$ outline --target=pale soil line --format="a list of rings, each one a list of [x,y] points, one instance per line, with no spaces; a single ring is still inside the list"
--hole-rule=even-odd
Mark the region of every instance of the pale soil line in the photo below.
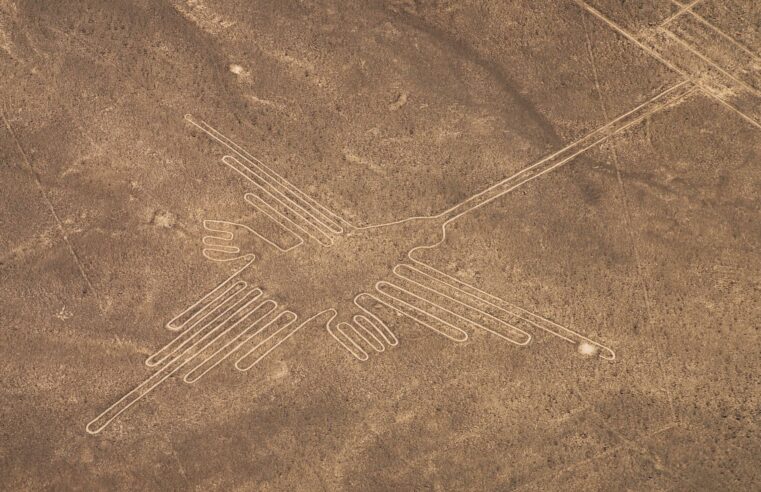
[[[737,108],[728,103],[702,83],[693,75],[688,73],[674,65],[652,49],[640,41],[632,35],[582,0],[574,0],[578,5],[594,15],[596,17],[607,24],[613,29],[631,41],[656,59],[694,83],[704,94],[715,99],[731,109],[743,118],[748,121],[756,127],[761,129],[761,124],[757,122]]]
[[[198,121],[191,115],[185,115],[185,120],[205,133],[214,140],[232,151],[249,163],[233,169],[240,169],[244,171],[243,175],[248,178],[246,171],[259,178],[274,190],[274,192],[281,196],[281,204],[284,200],[284,206],[292,209],[300,215],[307,215],[326,228],[330,232],[338,234],[344,232],[342,225],[348,225],[342,219],[315,200],[302,190],[292,184],[216,129],[202,120]]]
[[[246,296],[219,316],[226,316],[209,330],[205,330],[202,337],[175,357],[158,371],[127,393],[87,424],[86,431],[90,434],[96,434],[100,432],[122,413],[137,403],[150,393],[158,386],[180,370],[215,343],[233,330],[239,325],[246,322],[250,316],[254,315],[258,316],[257,320],[266,315],[277,307],[276,302],[269,300],[260,301],[261,290],[255,289],[249,291]],[[261,310],[265,311],[264,315],[258,315]],[[273,306],[268,309],[264,307],[266,305]],[[206,342],[210,337],[211,341]]]
[[[703,0],[695,0],[687,5],[681,5],[676,2],[672,0],[672,3],[680,7],[679,10],[667,18],[659,24],[659,27],[664,27],[678,17],[688,12],[692,12],[690,10]]]
[[[747,83],[737,78],[722,68],[715,62],[710,59],[694,48],[687,42],[671,31],[664,28],[663,31],[666,35],[670,37],[682,45],[686,49],[733,81],[741,85],[750,91],[755,93],[761,95],[761,91],[751,86]]]
[[[434,218],[447,218],[441,224],[442,231],[441,238],[436,244],[420,246],[412,249],[408,254],[408,259],[454,281],[452,277],[415,259],[412,254],[417,250],[435,248],[446,239],[446,226],[454,220],[539,177],[571,161],[579,155],[604,141],[612,135],[628,128],[654,113],[679,102],[694,91],[694,86],[687,81],[683,81],[665,90],[644,103],[557,152],[545,158],[514,175],[469,198]],[[415,307],[380,289],[383,285],[394,286],[385,282],[378,282],[375,287],[377,291],[385,296],[383,304],[446,337],[458,342],[466,341],[468,337],[465,331],[446,322],[427,310]],[[570,342],[584,343],[591,349],[597,347],[600,351],[600,356],[612,361],[615,357],[612,350],[571,330],[525,310],[511,306],[521,312],[557,327],[559,331],[527,319],[532,324]],[[507,302],[492,296],[471,286],[467,286],[470,290],[479,292],[475,297],[501,311],[511,313],[510,309],[504,309],[499,305]],[[419,317],[406,312],[405,309],[430,318],[441,323],[460,335],[456,337],[435,328]],[[367,360],[367,353],[354,342],[351,343],[358,349],[356,353],[331,332],[331,335],[359,360]],[[449,310],[437,303],[405,291],[417,299],[451,314]],[[393,305],[387,304],[391,300],[396,300],[397,304]],[[489,313],[477,308],[480,313],[488,315]],[[530,340],[530,335],[526,334],[528,339],[523,345]],[[460,286],[467,285],[457,281]]]
[[[732,44],[736,47],[755,59],[761,62],[761,55],[753,51],[723,31],[699,14],[693,11],[690,11],[690,14],[696,19],[723,37]]]
[[[625,30],[609,19],[596,9],[588,4],[583,0],[574,0],[576,4],[590,13],[636,45],[672,70],[687,78],[691,78],[690,75],[673,64]]]
[[[758,122],[750,117],[715,94],[701,87],[706,95],[717,101],[740,116],[742,118],[760,130],[761,130],[761,123]]]
[[[48,196],[47,192],[42,183],[39,174],[28,157],[11,125],[6,116],[4,111],[0,108],[0,116],[13,139],[19,152],[32,175],[45,203],[55,220],[59,230],[70,254],[77,266],[81,276],[92,293],[95,297],[98,308],[101,313],[105,313],[99,294],[85,272],[84,267],[78,255],[74,249],[69,239],[62,222],[51,201]]]
[[[456,219],[494,200],[534,179],[555,169],[569,162],[579,155],[604,141],[612,135],[623,131],[653,114],[681,101],[695,90],[694,83],[688,80],[683,80],[656,95],[628,112],[621,115],[578,140],[507,178],[474,195],[441,213],[438,217],[447,217],[444,227]],[[569,152],[568,156],[562,155]]]
[[[622,178],[619,160],[615,145],[615,134],[611,139],[612,158],[616,173],[616,178],[624,211],[624,221],[630,240],[637,270],[637,274],[644,298],[647,318],[646,323],[652,329],[652,306],[648,286],[643,273],[641,257],[637,245],[637,238],[633,230],[631,210],[627,198],[624,183]],[[607,105],[599,84],[594,54],[584,18],[582,17],[586,38],[587,49],[593,69],[593,74],[601,106],[605,119],[609,120]],[[667,374],[664,364],[664,356],[660,342],[654,341],[658,359],[658,364],[665,381]],[[665,390],[668,398],[672,421],[678,421],[671,391],[666,385]]]

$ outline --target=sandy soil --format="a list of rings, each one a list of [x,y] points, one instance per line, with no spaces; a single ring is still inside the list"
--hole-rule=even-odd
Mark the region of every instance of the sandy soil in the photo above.
[[[761,383],[759,355],[761,280],[761,10],[754,0],[373,1],[93,0],[74,2],[0,0],[0,489],[14,490],[751,490],[761,487]]]

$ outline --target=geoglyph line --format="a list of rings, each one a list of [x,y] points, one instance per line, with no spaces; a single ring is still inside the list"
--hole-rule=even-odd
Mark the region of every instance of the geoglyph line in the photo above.
[[[387,325],[374,311],[374,309],[363,304],[362,299],[369,300],[378,304],[382,304],[380,300],[372,294],[365,292],[357,295],[354,299],[354,303],[362,312],[362,314],[354,316],[354,322],[364,324],[364,327],[371,326],[375,333],[380,335],[379,341],[388,346],[397,346],[399,342],[394,333],[389,329]]]
[[[673,35],[669,36],[665,30],[654,31],[650,41],[654,49],[672,56],[673,62],[680,65],[680,70],[698,86],[703,94],[725,107],[756,128],[761,130],[761,114],[757,115],[758,121],[743,111],[745,107],[756,108],[761,108],[761,98],[755,93],[746,89],[743,85],[737,84],[727,77],[713,65],[708,63],[703,59],[685,48],[683,43],[678,42]],[[669,52],[674,49],[681,50],[677,55]]]
[[[353,316],[353,325],[345,322],[334,324],[330,321],[326,326],[327,332],[346,350],[354,357],[361,361],[366,361],[369,357],[363,346],[347,333],[349,329],[370,348],[377,352],[385,351],[386,346],[398,346],[398,339],[385,323],[374,313],[372,308],[368,307],[362,303],[362,299],[369,300],[377,304],[386,304],[372,294],[365,292],[357,295],[352,302],[363,314]],[[372,337],[374,344],[362,334]]]
[[[210,352],[216,352],[215,347],[221,344],[225,346],[227,340],[232,336],[233,341],[240,333],[236,334],[236,330],[242,326],[242,332],[246,332],[250,327],[257,324],[265,319],[269,315],[278,308],[278,303],[270,299],[260,302],[257,306],[253,306],[254,298],[246,304],[242,310],[238,311],[223,325],[216,327],[208,332],[206,336],[218,333],[215,337],[205,345],[194,353],[194,361],[205,353]],[[192,371],[201,366],[208,360],[208,356],[197,362],[198,363],[189,370]],[[257,317],[252,320],[248,319],[253,313],[257,313]],[[225,325],[226,329],[219,331]]]
[[[379,352],[385,351],[385,346],[376,333],[376,328],[369,319],[361,315],[355,315],[353,318],[354,323],[353,330],[375,350]],[[366,338],[363,333],[367,335]],[[371,338],[374,341],[370,341]]]
[[[639,47],[654,58],[699,87],[704,94],[712,98],[734,112],[757,128],[761,130],[761,123],[744,112],[732,98],[731,94],[740,88],[733,87],[732,79],[721,81],[718,89],[709,87],[703,79],[705,74],[677,66],[682,61],[678,59],[668,60],[670,53],[662,54],[663,46],[653,45],[646,39],[640,39],[608,18],[599,11],[582,0],[574,0],[579,6],[587,11]],[[664,27],[654,31],[664,33],[668,30]],[[710,63],[711,68],[718,71],[714,64]]]
[[[342,228],[320,212],[320,210],[327,211],[324,207],[320,206],[305,193],[273,171],[261,161],[249,153],[223,134],[203,121],[199,123],[195,121],[191,115],[186,115],[186,119],[223,145],[234,152],[249,164],[245,166],[232,167],[250,181],[261,180],[271,187],[289,206],[314,218],[315,211],[319,218],[316,220],[333,232],[338,233],[342,232]]]
[[[368,300],[410,318],[454,341],[463,342],[469,337],[466,329],[483,329],[517,345],[528,344],[532,336],[521,327],[536,327],[581,347],[590,347],[604,359],[612,360],[616,357],[610,349],[552,321],[511,304],[454,278],[413,258],[414,251],[436,247],[445,240],[446,226],[457,218],[568,162],[593,146],[690,94],[695,87],[685,81],[672,87],[574,143],[438,215],[427,218],[437,221],[441,229],[440,239],[434,244],[423,244],[410,250],[406,255],[413,265],[398,265],[393,272],[402,285],[386,281],[375,283],[376,295],[365,292],[354,297],[354,305],[363,313],[354,316],[351,323],[333,323],[338,314],[335,309],[322,310],[299,325],[297,313],[286,311],[269,318],[278,308],[278,303],[271,299],[261,300],[262,292],[239,279],[240,274],[253,264],[254,254],[243,255],[246,264],[188,308],[167,323],[167,328],[182,333],[146,360],[149,366],[161,365],[158,371],[113,404],[87,425],[87,433],[96,434],[167,379],[190,363],[195,362],[183,379],[190,384],[249,344],[263,338],[236,360],[235,367],[242,371],[251,369],[305,325],[323,315],[331,314],[325,325],[332,337],[355,358],[366,361],[369,356],[358,340],[375,353],[398,344],[398,339],[366,305]],[[186,117],[191,123],[234,152],[240,159],[228,158],[226,164],[241,164],[240,170],[250,169],[245,163],[256,166],[258,180],[248,178],[265,196],[252,195],[251,203],[270,213],[270,217],[285,228],[283,216],[271,204],[278,203],[303,220],[301,227],[308,223],[315,227],[310,232],[330,230],[331,239],[347,231],[387,226],[392,224],[355,228],[312,200],[302,192],[278,176],[231,141],[207,125]],[[204,245],[232,254],[239,254],[239,248],[220,243],[234,239],[230,232],[209,228],[217,235],[204,238]],[[285,229],[297,235],[292,226]]]
[[[505,320],[478,306],[477,305],[479,300],[483,306],[483,301],[467,294],[455,285],[439,281],[411,265],[401,264],[394,267],[394,275],[412,284],[420,290],[438,297],[443,297],[451,305],[450,309],[455,310],[459,306],[464,309],[465,315],[478,327],[517,345],[527,345],[532,339],[530,334],[516,326],[515,319],[521,319],[513,314],[510,321]],[[502,310],[501,315],[512,314]],[[485,321],[478,321],[477,317],[481,318]]]
[[[416,265],[416,272],[428,278],[430,282],[446,284],[455,289],[459,293],[470,299],[473,304],[480,304],[484,306],[483,310],[491,309],[513,316],[565,341],[580,346],[587,345],[595,348],[601,358],[608,360],[615,360],[615,353],[609,348],[553,321],[501,299],[417,260],[410,258]]]
[[[756,94],[761,94],[761,91],[748,83],[738,78],[723,68],[716,62],[696,49],[689,43],[683,39],[679,35],[668,29],[663,29],[664,34],[665,34],[683,46],[683,48],[690,52],[718,71],[726,77],[750,91]]]
[[[214,301],[215,307],[199,318],[184,331],[156,352],[146,359],[146,366],[153,367],[162,364],[173,354],[178,350],[185,346],[201,333],[214,326],[238,303],[241,296],[248,296],[250,292],[246,292],[247,283],[241,281],[236,283],[228,289]],[[261,291],[257,289],[254,291],[257,296],[261,295]]]
[[[468,337],[462,326],[480,328],[518,345],[528,344],[532,336],[516,325],[540,329],[610,360],[616,358],[612,350],[570,329],[499,299],[479,296],[478,289],[466,284],[446,283],[442,284],[457,292],[456,297],[448,296],[439,288],[413,281],[416,292],[388,282],[377,282],[376,289],[381,296],[376,301],[453,340],[464,341]],[[434,247],[444,240],[447,225],[457,218],[570,161],[582,153],[613,135],[637,123],[651,114],[677,102],[692,93],[694,86],[685,80],[666,90],[573,143],[476,195],[436,216],[444,218],[441,241],[435,245],[420,246],[424,248]],[[353,325],[345,322],[327,328],[330,335],[357,359],[367,361],[368,355],[362,345],[378,352],[380,339],[355,321]],[[396,275],[404,279],[403,270],[420,275],[425,273],[408,265],[395,268]],[[416,264],[438,274],[439,279],[451,277],[410,257],[413,250],[408,257]],[[490,326],[474,321],[474,317],[489,320]],[[499,315],[510,317],[510,321],[499,319]],[[422,289],[427,295],[419,295]],[[465,289],[457,288],[461,284]],[[502,302],[497,304],[494,299]]]
[[[215,261],[230,261],[242,259],[247,255],[240,255],[240,248],[237,246],[230,246],[231,242],[236,240],[235,233],[231,231],[237,228],[243,229],[257,237],[272,247],[277,249],[282,252],[286,252],[302,244],[303,240],[300,236],[289,229],[282,227],[282,230],[285,230],[298,240],[296,243],[284,249],[279,245],[254,229],[244,224],[235,223],[227,221],[215,220],[203,220],[204,229],[211,233],[203,237],[202,243],[209,248],[203,248],[202,254],[208,259]],[[261,210],[258,205],[251,204],[266,216],[275,223],[275,219],[268,215],[266,210]],[[229,255],[221,259],[218,255],[212,256],[212,252],[222,252]],[[229,229],[220,229],[220,226],[225,226]]]
[[[325,247],[333,244],[333,238],[324,234],[306,222],[299,216],[292,213],[289,209],[282,207],[278,207],[274,204],[266,200],[266,196],[262,197],[255,193],[249,192],[244,195],[244,200],[248,203],[256,208],[277,224],[292,234],[297,236],[303,241],[304,236],[310,237]]]
[[[42,200],[47,207],[55,221],[58,230],[65,244],[68,251],[75,263],[83,280],[87,286],[89,290],[95,296],[96,304],[101,313],[106,313],[98,290],[91,281],[86,272],[83,264],[78,254],[74,248],[62,221],[49,196],[48,191],[42,183],[40,175],[23,146],[6,116],[2,106],[0,106],[0,116],[14,143],[24,163],[31,174],[40,193]]]
[[[460,295],[461,299],[457,299],[459,293],[464,295],[464,292],[450,285],[437,285],[433,282],[426,282],[427,278],[420,278],[414,275],[421,272],[408,265],[397,265],[394,269],[394,274],[410,287],[404,289],[406,293],[411,294],[418,298],[425,299],[437,307],[456,314],[465,323],[460,326],[465,332],[465,328],[478,328],[500,337],[509,342],[520,346],[527,345],[531,340],[531,335],[510,323],[493,315],[469,302]]]
[[[126,394],[89,423],[86,427],[88,433],[95,434],[101,431],[122,413],[142,399],[168,378],[179,371],[201,353],[249,317],[257,313],[262,309],[266,311],[263,316],[270,312],[263,306],[271,306],[270,310],[275,308],[277,304],[269,299],[259,303],[260,292],[250,291],[234,305],[240,307],[222,321],[209,330],[198,340],[184,350],[142,383]],[[215,334],[217,335],[204,345],[204,342]]]
[[[455,342],[465,342],[470,337],[463,327],[472,327],[470,320],[451,311],[446,308],[413,293],[393,283],[383,281],[376,283],[375,288],[387,306],[389,306],[398,312],[424,326]]]
[[[185,119],[212,138],[226,147],[249,164],[245,169],[235,169],[239,172],[244,171],[243,175],[250,180],[254,177],[261,179],[271,187],[274,193],[280,195],[284,202],[288,204],[296,213],[302,213],[316,221],[330,233],[338,234],[344,231],[344,227],[349,224],[317,202],[304,192],[280,176],[255,157],[250,154],[245,150],[216,129],[203,121],[198,121],[191,115],[185,115]]]
[[[651,47],[642,42],[642,41],[604,15],[598,10],[587,3],[583,0],[574,0],[575,3],[601,21],[606,24],[620,34],[639,47],[654,58],[672,70],[688,79],[690,78],[690,74],[675,65]]]
[[[385,346],[381,344],[377,337],[369,331],[367,335],[374,339],[377,345],[369,341],[362,333],[363,327],[358,328],[345,322],[340,322],[335,327],[331,326],[327,327],[328,333],[332,336],[353,356],[361,361],[369,360],[369,356],[360,344],[356,342],[354,338],[347,333],[348,329],[352,331],[362,340],[369,346],[377,352],[385,351]]]
[[[237,271],[225,281],[220,284],[207,294],[168,322],[165,327],[172,331],[178,331],[183,328],[191,321],[205,311],[216,301],[222,296],[229,291],[230,286],[236,283],[234,281],[239,273],[245,270],[253,262],[255,257],[252,253],[244,256],[247,262],[242,268]]]
[[[238,359],[235,364],[236,369],[243,371],[249,370],[261,361],[275,349],[298,331],[304,324],[299,325],[294,328],[289,330],[299,317],[291,311],[287,311],[278,316],[286,320],[281,327],[262,341],[257,344]]]
[[[193,362],[183,379],[192,384],[231,356],[253,344],[235,363],[236,368],[244,371],[252,368],[309,322],[326,313],[333,313],[326,324],[328,332],[356,359],[368,360],[366,348],[378,353],[398,344],[398,339],[362,300],[369,300],[410,318],[452,340],[462,342],[468,339],[467,329],[482,329],[517,345],[526,345],[532,340],[528,330],[537,328],[609,361],[616,358],[611,349],[557,323],[496,297],[413,258],[414,251],[436,247],[445,240],[447,225],[456,219],[557,168],[613,135],[641,121],[648,116],[687,97],[697,87],[759,126],[755,121],[697,80],[685,80],[564,148],[437,215],[404,219],[393,223],[356,228],[314,200],[208,124],[186,115],[188,121],[235,154],[223,156],[223,162],[254,184],[255,191],[244,196],[247,202],[298,239],[297,245],[284,249],[252,229],[246,228],[269,244],[285,252],[301,244],[308,236],[324,246],[331,246],[338,237],[350,231],[382,227],[422,218],[442,219],[440,240],[434,244],[422,244],[406,254],[412,264],[399,264],[393,270],[397,282],[380,281],[375,284],[376,295],[361,292],[354,299],[354,305],[364,313],[353,316],[352,321],[332,324],[337,315],[335,310],[327,309],[297,325],[298,314],[290,311],[277,313],[278,303],[271,299],[261,300],[263,292],[238,279],[238,275],[252,264],[254,255],[235,256],[247,260],[246,265],[166,324],[167,328],[181,333],[145,361],[150,366],[161,366],[157,372],[124,396],[87,425],[87,432],[96,434],[167,379]],[[204,226],[211,234],[203,238],[203,245],[229,255],[239,255],[241,249],[231,243],[234,233],[213,227],[213,221],[205,221]],[[676,66],[581,0],[576,2],[674,70],[690,79],[696,75]],[[758,92],[735,78],[664,27],[660,30],[684,45],[686,49],[744,88]],[[664,24],[687,12],[722,35],[727,36],[691,10],[698,0],[682,9]],[[216,224],[239,225],[216,220]]]
[[[564,148],[436,216],[444,219],[441,238],[436,244],[421,246],[410,251],[407,257],[422,269],[413,270],[406,266],[409,272],[424,274],[423,269],[427,270],[429,279],[440,280],[457,292],[467,294],[470,302],[465,302],[461,299],[448,298],[489,319],[500,319],[488,311],[477,307],[479,302],[500,312],[578,346],[581,353],[596,354],[605,360],[615,360],[615,354],[611,349],[553,321],[518,307],[462,282],[413,258],[415,250],[435,248],[445,240],[447,225],[456,219],[490,202],[530,181],[563,165],[615,134],[628,128],[654,113],[679,102],[694,92],[695,86],[688,81],[682,81]],[[483,326],[453,312],[443,305],[389,282],[377,282],[376,289],[382,298],[381,303],[450,339],[461,342],[467,340],[467,332],[460,327],[458,321],[484,328]],[[361,360],[367,360],[367,353],[342,330],[341,334],[352,343],[348,344],[331,331],[331,335],[339,341],[352,355]],[[520,346],[529,343],[531,336],[525,331],[501,319],[501,324],[524,336],[523,341],[516,341],[497,330],[485,329]],[[442,294],[428,284],[417,283],[419,287]],[[399,277],[401,271],[405,266],[396,266],[394,273]]]
[[[468,336],[467,329],[481,329],[519,346],[527,345],[531,340],[531,334],[515,325],[522,325],[529,329],[539,329],[576,346],[586,353],[595,353],[605,360],[615,360],[615,353],[609,348],[553,321],[484,292],[424,263],[415,260],[415,265],[399,264],[394,269],[394,275],[413,285],[412,289],[388,282],[378,282],[376,288],[383,299],[374,298],[376,301],[449,339],[459,342],[467,341]],[[329,332],[351,355],[362,361],[368,360],[368,355],[360,341],[377,352],[384,351],[382,341],[369,330],[361,331],[355,326],[340,322],[336,327],[328,327]],[[359,338],[352,337],[348,332],[353,332]]]
[[[217,347],[211,347],[205,352],[212,352],[201,360],[185,374],[183,381],[190,384],[194,383],[223,361],[227,359],[248,341],[252,338],[258,335],[270,326],[282,313],[276,314],[277,305],[274,308],[268,311],[265,315],[251,323],[238,333],[228,340],[223,340],[221,346]]]
[[[662,21],[659,25],[659,27],[664,27],[670,23],[677,18],[688,12],[692,12],[692,10],[695,6],[703,0],[694,0],[690,3],[685,5],[680,5],[672,0],[672,3],[679,7],[677,11]]]
[[[760,62],[761,60],[761,55],[755,52],[720,29],[701,15],[693,10],[690,10],[689,13],[700,22],[708,27],[749,56]]]
[[[355,333],[357,338],[365,342],[365,346],[370,348],[377,352],[385,351],[386,346],[392,347],[398,345],[398,339],[383,321],[373,312],[373,308],[366,306],[368,300],[387,307],[394,309],[372,294],[365,292],[356,295],[352,303],[363,313],[352,317],[353,325],[346,322],[334,324],[330,321],[326,326],[328,333],[346,350],[354,357],[361,361],[366,361],[369,357],[366,351],[356,339],[346,332],[350,330]],[[365,335],[371,337],[376,343],[371,342]],[[365,303],[361,302],[364,298]]]
[[[188,383],[193,383],[199,379],[215,367],[231,356],[247,344],[270,328],[283,320],[288,319],[287,324],[289,325],[297,320],[295,313],[288,311],[284,311],[279,313],[273,318],[262,325],[262,320],[258,320],[250,325],[203,360],[186,374],[184,381]],[[277,334],[277,331],[266,338],[265,341]]]
[[[320,227],[321,223],[312,216],[290,200],[287,196],[268,184],[261,174],[255,172],[248,166],[241,162],[233,156],[227,155],[222,158],[223,163],[248,179],[262,195],[255,195],[272,210],[276,211],[278,216],[287,217],[288,221],[300,229],[306,234],[322,243],[333,244],[329,237],[336,232]]]
[[[445,225],[468,213],[473,211],[532,180],[553,170],[565,164],[595,146],[601,143],[614,134],[618,133],[638,123],[648,116],[680,101],[691,94],[695,89],[694,84],[688,81],[681,81],[631,110],[617,117],[613,120],[569,145],[529,166],[481,192],[442,212],[439,216],[446,217]]]

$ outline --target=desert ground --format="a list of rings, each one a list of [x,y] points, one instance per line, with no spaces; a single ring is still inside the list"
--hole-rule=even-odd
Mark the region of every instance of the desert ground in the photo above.
[[[756,0],[387,0],[84,0],[75,2],[0,0],[0,490],[369,490],[636,491],[758,490],[761,485],[761,6]]]

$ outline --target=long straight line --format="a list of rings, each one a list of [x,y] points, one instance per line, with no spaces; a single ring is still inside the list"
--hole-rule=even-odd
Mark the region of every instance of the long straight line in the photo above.
[[[26,153],[2,108],[0,108],[0,115],[17,148],[25,163],[34,178],[35,183],[41,194],[42,198],[54,219],[58,229],[71,256],[76,264],[81,276],[90,290],[96,298],[96,303],[101,313],[105,312],[98,292],[88,277],[81,261],[78,255],[74,249],[66,232],[62,222],[53,205],[42,182],[39,174]]]
[[[672,3],[679,6],[679,9],[673,14],[660,23],[659,27],[663,27],[670,23],[675,19],[680,16],[688,12],[692,12],[690,10],[703,0],[693,0],[690,4],[684,5],[680,5],[672,0]]]
[[[453,221],[461,216],[485,205],[522,185],[563,165],[587,150],[604,141],[612,135],[628,128],[655,112],[688,96],[695,88],[693,82],[684,79],[636,107],[561,149],[503,180],[476,194],[436,216],[446,218],[445,225]],[[663,104],[650,108],[655,102],[662,98],[667,100]],[[640,115],[635,114],[642,111]]]
[[[724,100],[720,97],[713,93],[701,87],[706,95],[710,97],[723,105],[734,112],[739,116],[760,130],[761,130],[761,124],[735,107]]]
[[[621,194],[621,200],[624,211],[624,221],[627,233],[630,239],[638,277],[644,299],[648,327],[653,328],[652,305],[648,286],[644,276],[641,258],[637,244],[637,238],[633,230],[632,215],[626,193],[626,188],[622,178],[619,159],[615,144],[615,140],[611,138],[611,152],[616,174],[617,185]],[[608,110],[604,95],[600,87],[592,45],[584,23],[587,36],[587,49],[593,69],[593,73],[602,111],[605,118],[608,119]],[[664,355],[661,345],[656,338],[655,345],[658,361],[658,365],[664,381],[667,374],[664,364]],[[667,396],[672,419],[674,423],[678,421],[673,397],[670,388],[665,385],[665,391]]]
[[[654,50],[643,43],[630,33],[625,30],[609,19],[596,9],[588,4],[583,0],[574,0],[579,6],[608,25],[617,32],[638,46],[647,53],[674,71],[687,78],[692,78],[690,74],[681,69],[666,59]]]
[[[736,47],[743,51],[748,55],[757,60],[761,60],[761,55],[753,51],[743,44],[738,41],[710,22],[701,15],[694,11],[690,11],[691,16],[708,27],[731,43]]]
[[[573,0],[580,6],[605,23],[645,51],[656,59],[693,82],[704,94],[718,101],[725,106],[729,108],[757,128],[761,129],[761,124],[732,105],[716,94],[698,80],[696,76],[685,71],[677,67],[667,60],[653,49],[644,44],[631,34],[606,17],[597,10],[586,3],[582,0]]]
[[[663,31],[666,35],[670,37],[682,45],[687,50],[735,82],[741,85],[750,91],[761,94],[761,91],[731,74],[720,66],[714,61],[709,58],[696,49],[686,41],[676,34],[668,29],[664,28]]]

